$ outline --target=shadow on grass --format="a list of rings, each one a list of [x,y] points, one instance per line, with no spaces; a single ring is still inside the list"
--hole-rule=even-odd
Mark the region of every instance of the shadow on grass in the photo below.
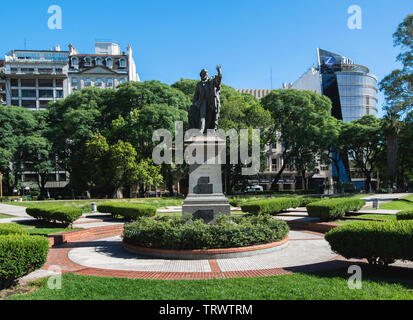
[[[400,285],[410,290],[413,290],[413,268],[394,266],[385,267],[369,265],[368,263],[362,262],[355,262],[339,260],[336,260],[310,265],[287,268],[285,270],[307,274],[319,278],[340,278],[347,281],[353,273],[348,273],[348,267],[356,265],[362,269],[362,281],[368,281],[393,285]]]

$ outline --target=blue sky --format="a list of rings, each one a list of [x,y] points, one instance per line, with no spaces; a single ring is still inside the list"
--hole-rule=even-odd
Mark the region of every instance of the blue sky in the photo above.
[[[413,0],[286,0],[282,1],[276,0],[210,0],[206,1],[170,0],[77,1],[42,0],[32,1],[0,1],[1,14],[0,23],[1,36],[0,51],[1,55],[12,49],[30,49],[49,49],[59,43],[64,51],[71,42],[81,53],[93,52],[95,39],[107,39],[119,43],[123,50],[130,43],[133,49],[138,72],[142,80],[157,79],[170,85],[181,78],[198,78],[199,72],[205,66],[213,75],[216,64],[221,64],[225,83],[236,88],[271,88],[270,71],[272,67],[272,88],[279,88],[282,82],[293,82],[316,61],[316,48],[320,47],[354,59],[356,63],[366,65],[380,79],[397,67],[395,59],[399,51],[393,47],[392,36],[397,26],[409,13],[413,13]],[[60,5],[63,12],[63,30],[49,30],[47,26],[49,5]],[[361,30],[350,30],[347,26],[348,15],[347,10],[350,5],[359,5],[362,10],[363,25]]]

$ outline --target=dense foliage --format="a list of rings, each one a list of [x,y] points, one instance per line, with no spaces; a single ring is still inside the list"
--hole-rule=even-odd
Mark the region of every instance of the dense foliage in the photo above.
[[[319,218],[324,221],[334,220],[343,217],[348,213],[354,211],[358,211],[365,205],[365,201],[361,199],[353,198],[340,198],[338,199],[333,199],[323,200],[311,203],[306,206],[308,213],[309,217],[315,217]]]
[[[5,235],[13,234],[22,235],[26,234],[26,233],[22,227],[17,224],[12,224],[8,223],[6,224],[0,224],[0,236]]]
[[[284,221],[273,219],[269,216],[258,216],[229,218],[225,216],[219,216],[216,224],[206,224],[200,219],[195,221],[191,221],[178,217],[144,218],[125,226],[123,237],[125,242],[131,244],[141,247],[164,249],[186,250],[203,249],[243,247],[280,241],[288,235],[289,229],[288,225]]]
[[[372,264],[376,264],[387,265],[399,259],[413,261],[413,222],[401,221],[388,221],[386,222],[374,222],[354,223],[338,227],[330,231],[326,234],[325,238],[329,243],[333,251],[348,259],[353,258],[365,258]]]
[[[129,220],[135,220],[142,217],[150,217],[155,216],[157,211],[156,207],[150,205],[135,203],[125,203],[116,202],[112,203],[106,203],[102,204],[97,207],[98,211],[102,213],[108,213],[112,214],[112,216],[125,218]]]
[[[397,213],[396,218],[397,216],[397,220],[413,220],[413,210],[405,210],[407,211],[402,211]]]
[[[17,234],[10,234],[8,235],[0,235],[0,289],[12,285],[15,280],[26,275],[35,270],[43,266],[46,261],[49,248],[49,242],[44,236],[32,236]]]
[[[249,201],[241,204],[241,208],[243,212],[250,213],[255,215],[268,214],[276,214],[290,208],[295,208],[300,206],[301,202],[299,199],[293,198],[269,198],[269,199]]]
[[[60,223],[64,225],[69,225],[73,224],[76,220],[80,218],[83,212],[81,208],[70,207],[56,206],[42,206],[38,207],[26,208],[26,213],[36,219],[53,223]]]

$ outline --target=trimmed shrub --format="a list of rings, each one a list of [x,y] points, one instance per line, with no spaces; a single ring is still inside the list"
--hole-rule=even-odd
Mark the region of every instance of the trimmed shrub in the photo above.
[[[413,210],[406,210],[408,211],[404,211],[398,212],[396,216],[397,220],[413,220]]]
[[[306,206],[308,213],[309,217],[315,217],[319,218],[323,221],[335,220],[335,219],[344,217],[348,213],[352,211],[358,211],[365,205],[365,201],[360,199],[352,198],[340,198],[334,199],[323,200],[311,203]]]
[[[49,242],[44,236],[34,236],[10,234],[0,236],[0,289],[11,286],[15,280],[28,274],[33,271],[42,267],[46,262],[49,249]]]
[[[330,231],[325,235],[325,239],[330,243],[332,250],[348,259],[353,258],[364,258],[368,260],[370,264],[374,264],[387,265],[399,259],[413,261],[413,222],[399,221],[353,223],[338,227]]]
[[[242,211],[256,215],[263,214],[276,214],[290,208],[297,208],[300,204],[300,200],[295,198],[275,198],[273,199],[269,199],[250,201],[241,204]]]
[[[300,203],[299,207],[306,207],[308,204],[320,201],[320,198],[299,198],[297,199],[301,202]]]
[[[162,249],[182,250],[210,249],[243,247],[254,245],[276,242],[284,239],[289,234],[289,227],[285,221],[273,219],[270,215],[230,218],[222,215],[217,218],[217,224],[206,224],[200,219],[193,221],[179,217],[158,217],[154,219],[147,218],[143,218],[131,224],[125,226],[123,236],[123,240],[127,243],[142,247]]]
[[[35,207],[26,209],[26,213],[36,219],[49,222],[56,223],[60,223],[65,225],[69,225],[79,219],[83,212],[83,210],[79,208],[68,207],[56,206],[49,206],[45,207]]]
[[[16,224],[0,224],[0,236],[14,234],[23,235],[27,234],[24,229],[20,226]]]
[[[113,216],[119,216],[125,218],[129,220],[135,220],[142,217],[151,217],[155,216],[157,211],[156,207],[149,205],[137,203],[104,203],[106,204],[98,205],[97,210],[101,213],[109,213]]]

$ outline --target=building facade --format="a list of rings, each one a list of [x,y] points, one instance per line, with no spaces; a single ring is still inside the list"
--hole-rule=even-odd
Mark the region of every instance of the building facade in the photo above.
[[[68,51],[61,51],[59,46],[51,50],[13,50],[6,54],[4,60],[0,60],[0,104],[11,106],[20,106],[33,111],[45,109],[49,102],[53,102],[66,97],[74,91],[91,86],[102,88],[116,88],[119,84],[129,81],[140,81],[134,60],[132,48],[128,45],[127,52],[121,52],[118,44],[106,42],[97,42],[95,46],[95,52],[91,54],[80,54],[71,44]],[[56,159],[56,169],[49,177],[45,188],[52,189],[58,189],[63,188],[69,183],[68,174],[60,168]],[[38,176],[35,172],[30,170],[30,164],[26,164],[26,169],[21,178],[24,187],[28,188],[37,184]]]
[[[297,80],[293,83],[283,83],[282,88],[285,89],[289,88],[312,91],[329,97],[332,102],[332,115],[338,119],[347,122],[359,119],[366,115],[372,115],[377,116],[378,112],[377,86],[378,80],[365,66],[355,64],[353,60],[337,54],[321,49],[317,49],[317,58],[318,66],[314,65],[310,68]],[[264,173],[265,179],[256,182],[268,186],[283,165],[282,153],[284,147],[279,143],[266,147],[267,166]],[[337,174],[336,168],[320,164],[311,178],[314,186],[324,183],[328,187],[332,188],[334,178]],[[303,183],[293,169],[287,167],[279,181],[279,190],[302,188]],[[341,156],[340,167],[340,178],[341,182],[347,182],[353,170],[350,166],[348,160],[345,156]],[[236,91],[250,93],[260,100],[272,90],[263,89],[237,89]],[[353,182],[362,182],[363,179],[352,179]]]

